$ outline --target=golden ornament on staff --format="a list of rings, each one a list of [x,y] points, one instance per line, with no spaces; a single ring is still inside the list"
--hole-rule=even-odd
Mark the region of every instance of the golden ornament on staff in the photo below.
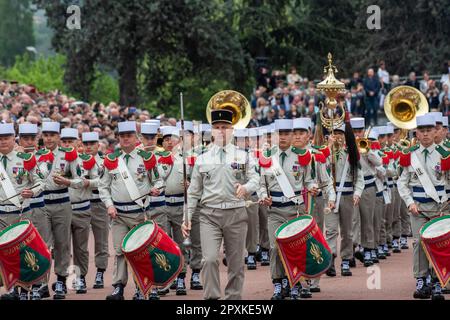
[[[246,128],[251,119],[251,108],[250,104],[243,94],[236,91],[230,90],[223,90],[213,95],[210,99],[207,105],[206,112],[208,123],[211,123],[211,110],[225,109],[229,110],[233,112],[233,116],[232,121],[233,128],[237,129]]]
[[[320,119],[322,126],[326,128],[334,135],[334,130],[342,125],[345,119],[345,108],[337,102],[336,98],[340,95],[345,93],[345,84],[335,78],[334,74],[338,72],[337,68],[332,63],[332,57],[331,53],[328,53],[328,65],[324,67],[324,72],[326,75],[325,79],[317,85],[317,89],[326,95],[325,103],[320,102]],[[336,152],[342,145],[337,146],[334,144],[331,151],[332,155],[332,175],[334,183],[334,188],[336,188],[335,182],[336,180],[335,157]],[[338,107],[341,110],[341,116],[337,111]]]

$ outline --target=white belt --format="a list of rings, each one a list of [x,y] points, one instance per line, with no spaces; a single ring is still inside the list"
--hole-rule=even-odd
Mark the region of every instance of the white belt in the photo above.
[[[0,206],[0,211],[5,212],[9,212],[20,211],[21,209],[13,205],[2,205],[4,206]]]
[[[138,205],[124,205],[126,206],[119,205],[115,205],[116,209],[127,212],[130,211],[138,210],[142,210],[142,207]]]
[[[179,203],[184,202],[184,197],[166,197],[165,200],[165,202],[170,203]]]
[[[92,199],[99,199],[99,197],[100,199],[99,194],[97,194],[93,193],[92,195]]]
[[[375,182],[375,177],[374,177],[370,179],[365,180],[367,179],[364,180],[365,185],[367,185]]]
[[[430,196],[425,192],[413,192],[413,197],[424,198],[430,198]],[[446,190],[438,190],[437,193],[439,197],[442,197],[446,195]]]
[[[272,200],[272,202],[282,203],[293,202],[299,204],[303,203],[303,198],[300,196],[296,196],[295,198],[291,199],[285,196],[278,197],[274,196],[271,196]]]
[[[44,202],[44,197],[42,196],[41,196],[34,198],[30,198],[30,204],[40,203]]]
[[[353,191],[353,187],[345,187],[339,188],[341,187],[336,187],[336,192],[340,192],[338,191],[345,192],[351,192]]]
[[[245,201],[238,201],[234,202],[223,202],[219,204],[205,204],[205,207],[213,208],[218,209],[229,209],[245,207]]]
[[[90,201],[88,200],[85,201],[80,203],[72,203],[71,206],[73,210],[74,210],[87,207],[88,206],[90,206]]]
[[[53,193],[45,195],[44,194],[44,199],[51,200],[61,199],[64,198],[69,197],[69,193],[67,192],[65,193]]]
[[[166,200],[167,198],[163,195],[164,196],[159,196],[155,197],[151,196],[150,199],[151,204],[153,202],[163,202],[168,200]]]

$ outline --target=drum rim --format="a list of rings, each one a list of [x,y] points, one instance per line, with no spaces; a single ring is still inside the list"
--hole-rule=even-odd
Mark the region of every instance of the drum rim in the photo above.
[[[446,215],[436,218],[433,219],[427,222],[421,227],[420,231],[420,235],[422,239],[430,240],[439,238],[445,235],[446,234],[442,234],[435,237],[424,237],[423,233],[424,233],[426,229],[438,221],[444,220],[446,219],[450,219],[450,215]]]
[[[1,231],[0,232],[0,238],[7,232],[16,227],[23,224],[27,224],[28,226],[24,231],[15,238],[9,241],[2,244],[0,242],[0,247],[6,247],[14,242],[26,233],[29,228],[31,224],[31,221],[27,219],[25,219],[10,225]]]
[[[310,215],[302,215],[290,220],[283,224],[276,230],[275,235],[277,239],[288,239],[295,235],[292,235],[288,237],[279,238],[278,236],[281,231],[286,227],[295,222],[299,220],[307,219],[311,220],[310,224],[307,225],[305,229],[304,229],[301,231],[306,230],[311,226],[311,222],[314,221],[313,217]]]
[[[130,230],[125,236],[122,242],[121,250],[125,253],[131,253],[136,251],[142,248],[145,244],[151,240],[153,235],[154,235],[157,226],[156,222],[149,220],[151,221],[145,221],[137,225]],[[138,247],[130,251],[125,250],[125,245],[131,236],[136,231],[141,227],[148,224],[152,224],[155,226],[152,233],[150,235],[145,242]]]

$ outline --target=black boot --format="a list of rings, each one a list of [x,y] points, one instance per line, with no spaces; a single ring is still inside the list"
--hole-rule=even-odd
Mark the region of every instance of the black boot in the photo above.
[[[327,276],[331,277],[335,277],[337,274],[336,275],[335,262],[335,257],[333,254],[332,261],[332,262],[329,268],[326,273]]]
[[[270,264],[269,250],[262,248],[261,251],[261,266],[269,266]]]
[[[176,295],[178,296],[183,295],[187,295],[186,287],[185,285],[184,278],[178,277],[177,280]]]
[[[54,291],[55,293],[53,297],[54,300],[61,300],[65,299],[65,295],[67,294],[67,288],[65,282],[65,277],[62,277],[58,276],[58,279],[54,285]]]
[[[0,297],[0,301],[1,300],[18,301],[19,299],[19,292],[18,287],[13,287],[8,293],[4,294]]]
[[[341,275],[344,276],[352,276],[352,272],[350,270],[349,264],[349,260],[347,260],[343,259],[341,265]]]
[[[429,299],[430,297],[430,291],[428,287],[425,282],[425,279],[423,278],[417,278],[416,281],[416,290],[414,293],[413,297],[416,299]]]
[[[247,269],[250,270],[256,270],[257,268],[257,266],[254,254],[249,253],[248,257],[247,258]]]
[[[368,249],[366,249],[364,253],[364,267],[369,267],[373,265],[373,263],[370,250]]]
[[[124,300],[124,286],[121,284],[117,284],[111,295],[106,296],[106,300],[113,300],[117,301],[120,300]]]
[[[287,278],[283,278],[281,282],[282,284],[282,289],[281,293],[283,298],[286,298],[290,296],[290,287],[289,282]]]
[[[431,300],[436,301],[442,301],[446,299],[442,293],[442,289],[440,284],[438,280],[436,279],[435,278],[434,282],[431,295]]]
[[[95,279],[95,282],[93,286],[93,289],[99,289],[104,288],[104,272],[101,271],[97,271]]]
[[[190,282],[190,286],[191,290],[203,290],[203,287],[200,281],[200,270],[193,270]]]
[[[274,282],[274,292],[271,298],[271,300],[283,300],[283,297],[281,293],[282,289],[282,285],[281,282]]]

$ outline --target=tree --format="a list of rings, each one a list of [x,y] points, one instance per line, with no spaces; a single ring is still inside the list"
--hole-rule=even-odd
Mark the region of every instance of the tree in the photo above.
[[[64,28],[65,10],[68,1],[46,1],[40,0],[35,2],[47,11],[50,26],[55,30],[54,44],[58,51],[71,57],[68,61],[68,70],[74,70],[70,77],[65,77],[69,87],[80,93],[81,88],[75,84],[91,80],[93,65],[100,64],[116,69],[119,76],[120,104],[133,105],[139,102],[139,91],[157,91],[165,87],[168,79],[174,80],[171,86],[174,91],[180,87],[180,80],[184,77],[194,75],[207,81],[208,77],[225,78],[231,83],[242,82],[248,68],[238,37],[229,31],[223,21],[218,21],[221,3],[196,0],[173,1],[167,0],[152,1],[136,0],[123,2],[94,0],[83,2],[81,18],[81,30],[68,31]],[[83,75],[88,79],[80,78],[78,66],[87,68]],[[161,99],[161,106],[166,106],[176,98],[170,97],[168,101]],[[174,64],[176,70],[166,63]],[[217,68],[226,64],[226,68]],[[173,97],[178,95],[172,92]]]
[[[0,0],[0,64],[6,66],[10,66],[14,64],[16,56],[25,52],[27,46],[34,46],[35,43],[33,33],[33,14],[30,8],[30,0]]]

